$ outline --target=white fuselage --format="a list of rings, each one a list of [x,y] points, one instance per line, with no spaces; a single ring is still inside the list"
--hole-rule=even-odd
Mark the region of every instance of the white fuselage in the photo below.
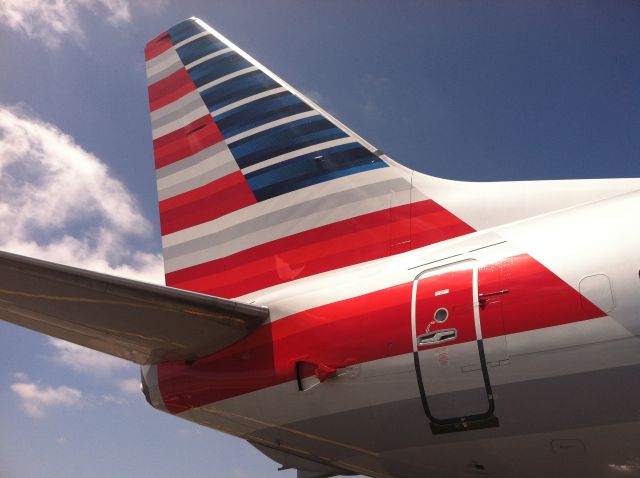
[[[395,256],[310,277],[252,294],[251,300],[271,305],[271,327],[264,339],[224,351],[222,355],[165,375],[154,367],[144,370],[156,407],[192,400],[178,414],[182,417],[245,438],[278,461],[290,460],[293,467],[321,471],[333,468],[374,476],[417,477],[425,476],[454,477],[476,474],[499,477],[581,476],[634,476],[640,472],[638,459],[640,373],[640,225],[636,219],[640,206],[640,192],[634,192],[492,228]],[[453,322],[431,325],[430,331],[455,328],[460,340],[420,347],[415,338],[422,333],[420,313],[450,293],[447,287],[419,299],[431,282],[453,280],[467,269],[469,273],[460,279],[470,290],[453,309],[469,306],[469,322],[450,327]],[[312,374],[289,381],[298,362],[337,370],[322,382]],[[464,417],[485,412],[485,380],[490,387],[491,419],[468,420]],[[439,430],[425,411],[425,401],[440,417],[456,422]],[[170,397],[168,383],[181,383],[187,388]],[[209,403],[198,403],[197,393],[203,396],[222,397]],[[476,342],[483,342],[483,356],[479,358]],[[254,391],[238,383],[255,381]],[[480,367],[471,366],[484,360],[485,378]],[[463,339],[467,325],[473,340]],[[255,354],[264,366],[252,362]]]

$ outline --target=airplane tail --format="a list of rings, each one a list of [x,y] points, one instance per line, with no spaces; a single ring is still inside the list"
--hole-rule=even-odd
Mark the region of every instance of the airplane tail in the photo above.
[[[402,252],[474,231],[471,227],[427,197],[411,189],[412,172],[393,161],[200,20],[193,17],[174,26],[148,43],[145,51],[166,280],[169,286],[225,297],[237,297],[281,283]]]

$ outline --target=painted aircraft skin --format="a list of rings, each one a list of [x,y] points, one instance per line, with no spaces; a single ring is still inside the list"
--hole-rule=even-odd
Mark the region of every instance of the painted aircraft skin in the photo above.
[[[42,319],[44,308],[12,316],[9,312],[30,306],[17,296],[43,301],[42,291],[12,293],[0,282],[0,299],[16,304],[0,313],[7,320],[131,360],[142,365],[142,391],[156,409],[245,439],[274,460],[308,478],[354,474],[396,478],[489,476],[504,478],[640,476],[640,224],[640,179],[467,183],[435,178],[404,168],[357,135],[200,20],[191,17],[151,40],[145,51],[167,286],[151,290],[130,280],[117,282],[127,299],[160,297],[190,318],[153,317],[166,328],[133,316],[124,326],[99,317],[91,324],[62,317]],[[83,272],[32,261],[33,277],[82,276]],[[196,330],[174,340],[174,333],[196,317],[207,319]],[[163,345],[140,343],[130,337],[142,332]],[[107,276],[92,274],[96,285],[115,281]],[[11,256],[1,261],[28,261]]]
[[[388,258],[299,281],[298,285],[277,286],[252,297],[271,306],[271,323],[235,345],[191,365],[179,362],[145,368],[145,378],[154,407],[247,439],[265,451],[277,450],[369,476],[466,476],[480,473],[489,476],[616,476],[622,472],[635,476],[638,437],[637,378],[640,356],[638,227],[634,212],[640,205],[640,193],[636,192],[495,228]],[[430,346],[417,346],[416,336],[423,334],[440,306],[460,312],[441,323],[433,324],[429,331],[457,329],[458,338]],[[308,389],[299,391],[295,365],[301,362],[338,369],[336,374],[322,381],[309,379]],[[481,336],[488,379],[484,382],[477,347]],[[485,413],[485,419],[464,423],[460,418]],[[458,418],[440,430],[436,419]],[[550,238],[542,231],[555,231]]]

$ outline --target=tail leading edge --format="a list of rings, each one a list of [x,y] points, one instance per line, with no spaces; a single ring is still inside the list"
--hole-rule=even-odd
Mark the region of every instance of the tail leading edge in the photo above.
[[[284,282],[386,256],[472,232],[471,227],[411,187],[411,171],[395,163],[200,20],[193,17],[174,26],[148,43],[145,52],[166,279],[169,286],[225,297],[237,297]]]

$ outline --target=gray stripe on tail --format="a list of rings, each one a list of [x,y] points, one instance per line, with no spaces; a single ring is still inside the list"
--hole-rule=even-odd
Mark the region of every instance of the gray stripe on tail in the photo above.
[[[173,246],[167,247],[163,250],[165,262],[176,259],[187,254],[192,254],[212,248],[235,239],[239,240],[242,236],[297,218],[303,218],[312,212],[316,213],[320,211],[343,207],[362,200],[375,198],[388,194],[392,191],[407,191],[410,187],[410,183],[400,177],[335,193],[265,214],[205,236]]]

